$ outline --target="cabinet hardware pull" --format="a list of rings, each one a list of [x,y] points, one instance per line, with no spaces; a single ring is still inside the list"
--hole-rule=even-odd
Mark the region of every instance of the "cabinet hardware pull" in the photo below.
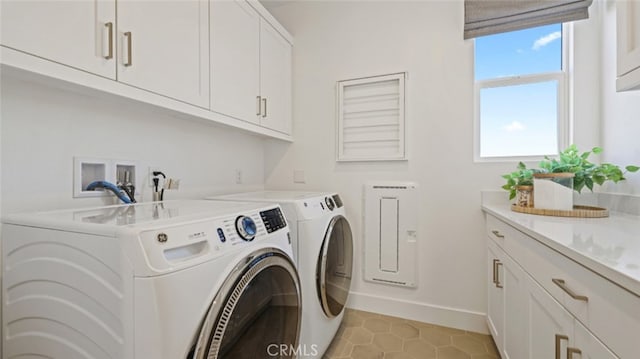
[[[563,340],[567,340],[568,342],[568,336],[559,334],[556,334],[555,337],[555,359],[561,359],[561,341]]]
[[[106,59],[112,59],[113,57],[113,22],[104,23],[107,30],[108,40],[107,38],[108,47],[108,51],[106,56],[103,57]]]
[[[262,102],[264,107],[264,111],[262,115],[263,118],[266,118],[267,116],[267,100],[266,98],[262,98]]]
[[[552,282],[558,286],[570,296],[575,300],[578,300],[588,302],[588,297],[583,295],[579,295],[574,292],[566,285],[565,280],[561,279],[554,278],[553,280],[552,278]]]
[[[496,237],[500,238],[504,238],[504,235],[500,234],[501,233],[497,230],[493,230],[492,232]]]
[[[261,96],[256,96],[257,102],[257,106],[256,115],[259,116],[261,115]]]
[[[499,273],[499,269],[498,267],[503,265],[504,264],[499,261],[496,264],[496,287],[499,288],[503,288],[503,286],[500,282]]]
[[[567,359],[572,359],[574,353],[577,354],[582,355],[582,354],[581,350],[577,348],[567,347]]]
[[[493,259],[493,283],[496,284],[497,284],[497,263],[500,261],[497,259]]]
[[[124,32],[124,35],[127,39],[127,58],[125,63],[123,65],[127,67],[132,66],[132,33],[130,32]]]

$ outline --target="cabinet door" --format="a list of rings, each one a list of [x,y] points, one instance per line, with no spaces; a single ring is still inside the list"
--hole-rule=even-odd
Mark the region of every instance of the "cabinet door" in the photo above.
[[[574,330],[575,339],[571,346],[581,351],[581,355],[574,356],[573,359],[580,358],[581,359],[619,359],[611,351],[581,324],[576,319]],[[572,359],[572,357],[570,357],[566,359]]]
[[[0,43],[4,46],[102,76],[115,79],[116,71],[114,42],[109,45],[109,39],[114,41],[116,0],[54,1],[2,0],[0,20]]]
[[[636,0],[616,1],[617,29],[617,75],[619,77],[639,67],[640,67],[640,1]]]
[[[504,317],[505,313],[504,306],[504,294],[502,286],[498,281],[499,263],[501,262],[502,254],[500,249],[489,240],[487,260],[488,264],[488,301],[487,320],[490,331],[499,352],[502,354],[504,347]]]
[[[260,16],[246,1],[218,1],[211,1],[210,15],[211,23],[211,110],[242,120],[259,124],[260,106],[259,70],[260,62]]]
[[[531,278],[527,276],[527,322],[528,341],[527,345],[529,349],[526,358],[532,359],[549,358],[566,358],[566,349],[569,344],[569,340],[573,337],[573,317],[554,299]]]
[[[527,335],[527,275],[525,271],[508,256],[505,254],[502,259],[503,264],[499,273],[499,277],[504,283],[504,309],[505,313],[504,332],[504,345],[503,358],[517,359],[526,357],[528,348]]]
[[[291,80],[292,64],[291,62],[292,50],[291,44],[283,37],[269,24],[262,19],[260,29],[260,80],[261,96],[267,100],[262,109],[261,122],[262,126],[287,134],[291,134]]]
[[[202,107],[209,108],[209,12],[208,0],[172,0],[156,1],[118,0],[118,35],[120,55],[118,67],[118,81],[146,90]]]

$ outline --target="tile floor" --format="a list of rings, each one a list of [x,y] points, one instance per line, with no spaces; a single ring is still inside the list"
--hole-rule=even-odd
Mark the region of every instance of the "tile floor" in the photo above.
[[[347,309],[342,324],[329,348],[325,354],[323,359],[491,359],[497,359],[499,356],[492,339],[487,335],[450,328],[362,311]]]

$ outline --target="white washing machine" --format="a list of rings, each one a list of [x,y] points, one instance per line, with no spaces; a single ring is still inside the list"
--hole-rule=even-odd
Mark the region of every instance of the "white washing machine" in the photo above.
[[[35,357],[65,359],[88,358],[105,359],[291,358],[298,343],[301,320],[301,295],[299,278],[293,260],[288,227],[279,206],[253,203],[198,201],[168,201],[89,209],[46,212],[5,217],[2,229],[3,319],[2,358]]]
[[[331,193],[277,191],[263,191],[219,196],[208,198],[219,200],[248,201],[266,203],[279,203],[291,228],[294,254],[301,279],[303,304],[303,313],[300,345],[300,357],[321,357],[324,353],[334,337],[342,320],[351,282],[353,257],[353,242],[350,224],[345,217],[345,210],[339,195]]]

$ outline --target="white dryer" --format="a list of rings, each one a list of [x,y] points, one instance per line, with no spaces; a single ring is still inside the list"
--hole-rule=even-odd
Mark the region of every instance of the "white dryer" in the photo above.
[[[345,216],[345,210],[340,195],[333,193],[300,192],[284,191],[261,191],[212,197],[208,199],[261,202],[266,203],[277,203],[281,205],[290,228],[293,239],[294,256],[301,279],[303,303],[303,313],[300,346],[300,356],[309,357],[322,357],[335,335],[342,321],[351,283],[353,256],[353,242],[350,224]]]
[[[301,321],[301,299],[299,278],[293,260],[288,227],[279,206],[253,203],[198,201],[169,201],[89,209],[46,212],[5,217],[2,229],[2,302],[3,318],[2,357],[8,359],[21,357],[121,359],[288,358],[297,346]]]

